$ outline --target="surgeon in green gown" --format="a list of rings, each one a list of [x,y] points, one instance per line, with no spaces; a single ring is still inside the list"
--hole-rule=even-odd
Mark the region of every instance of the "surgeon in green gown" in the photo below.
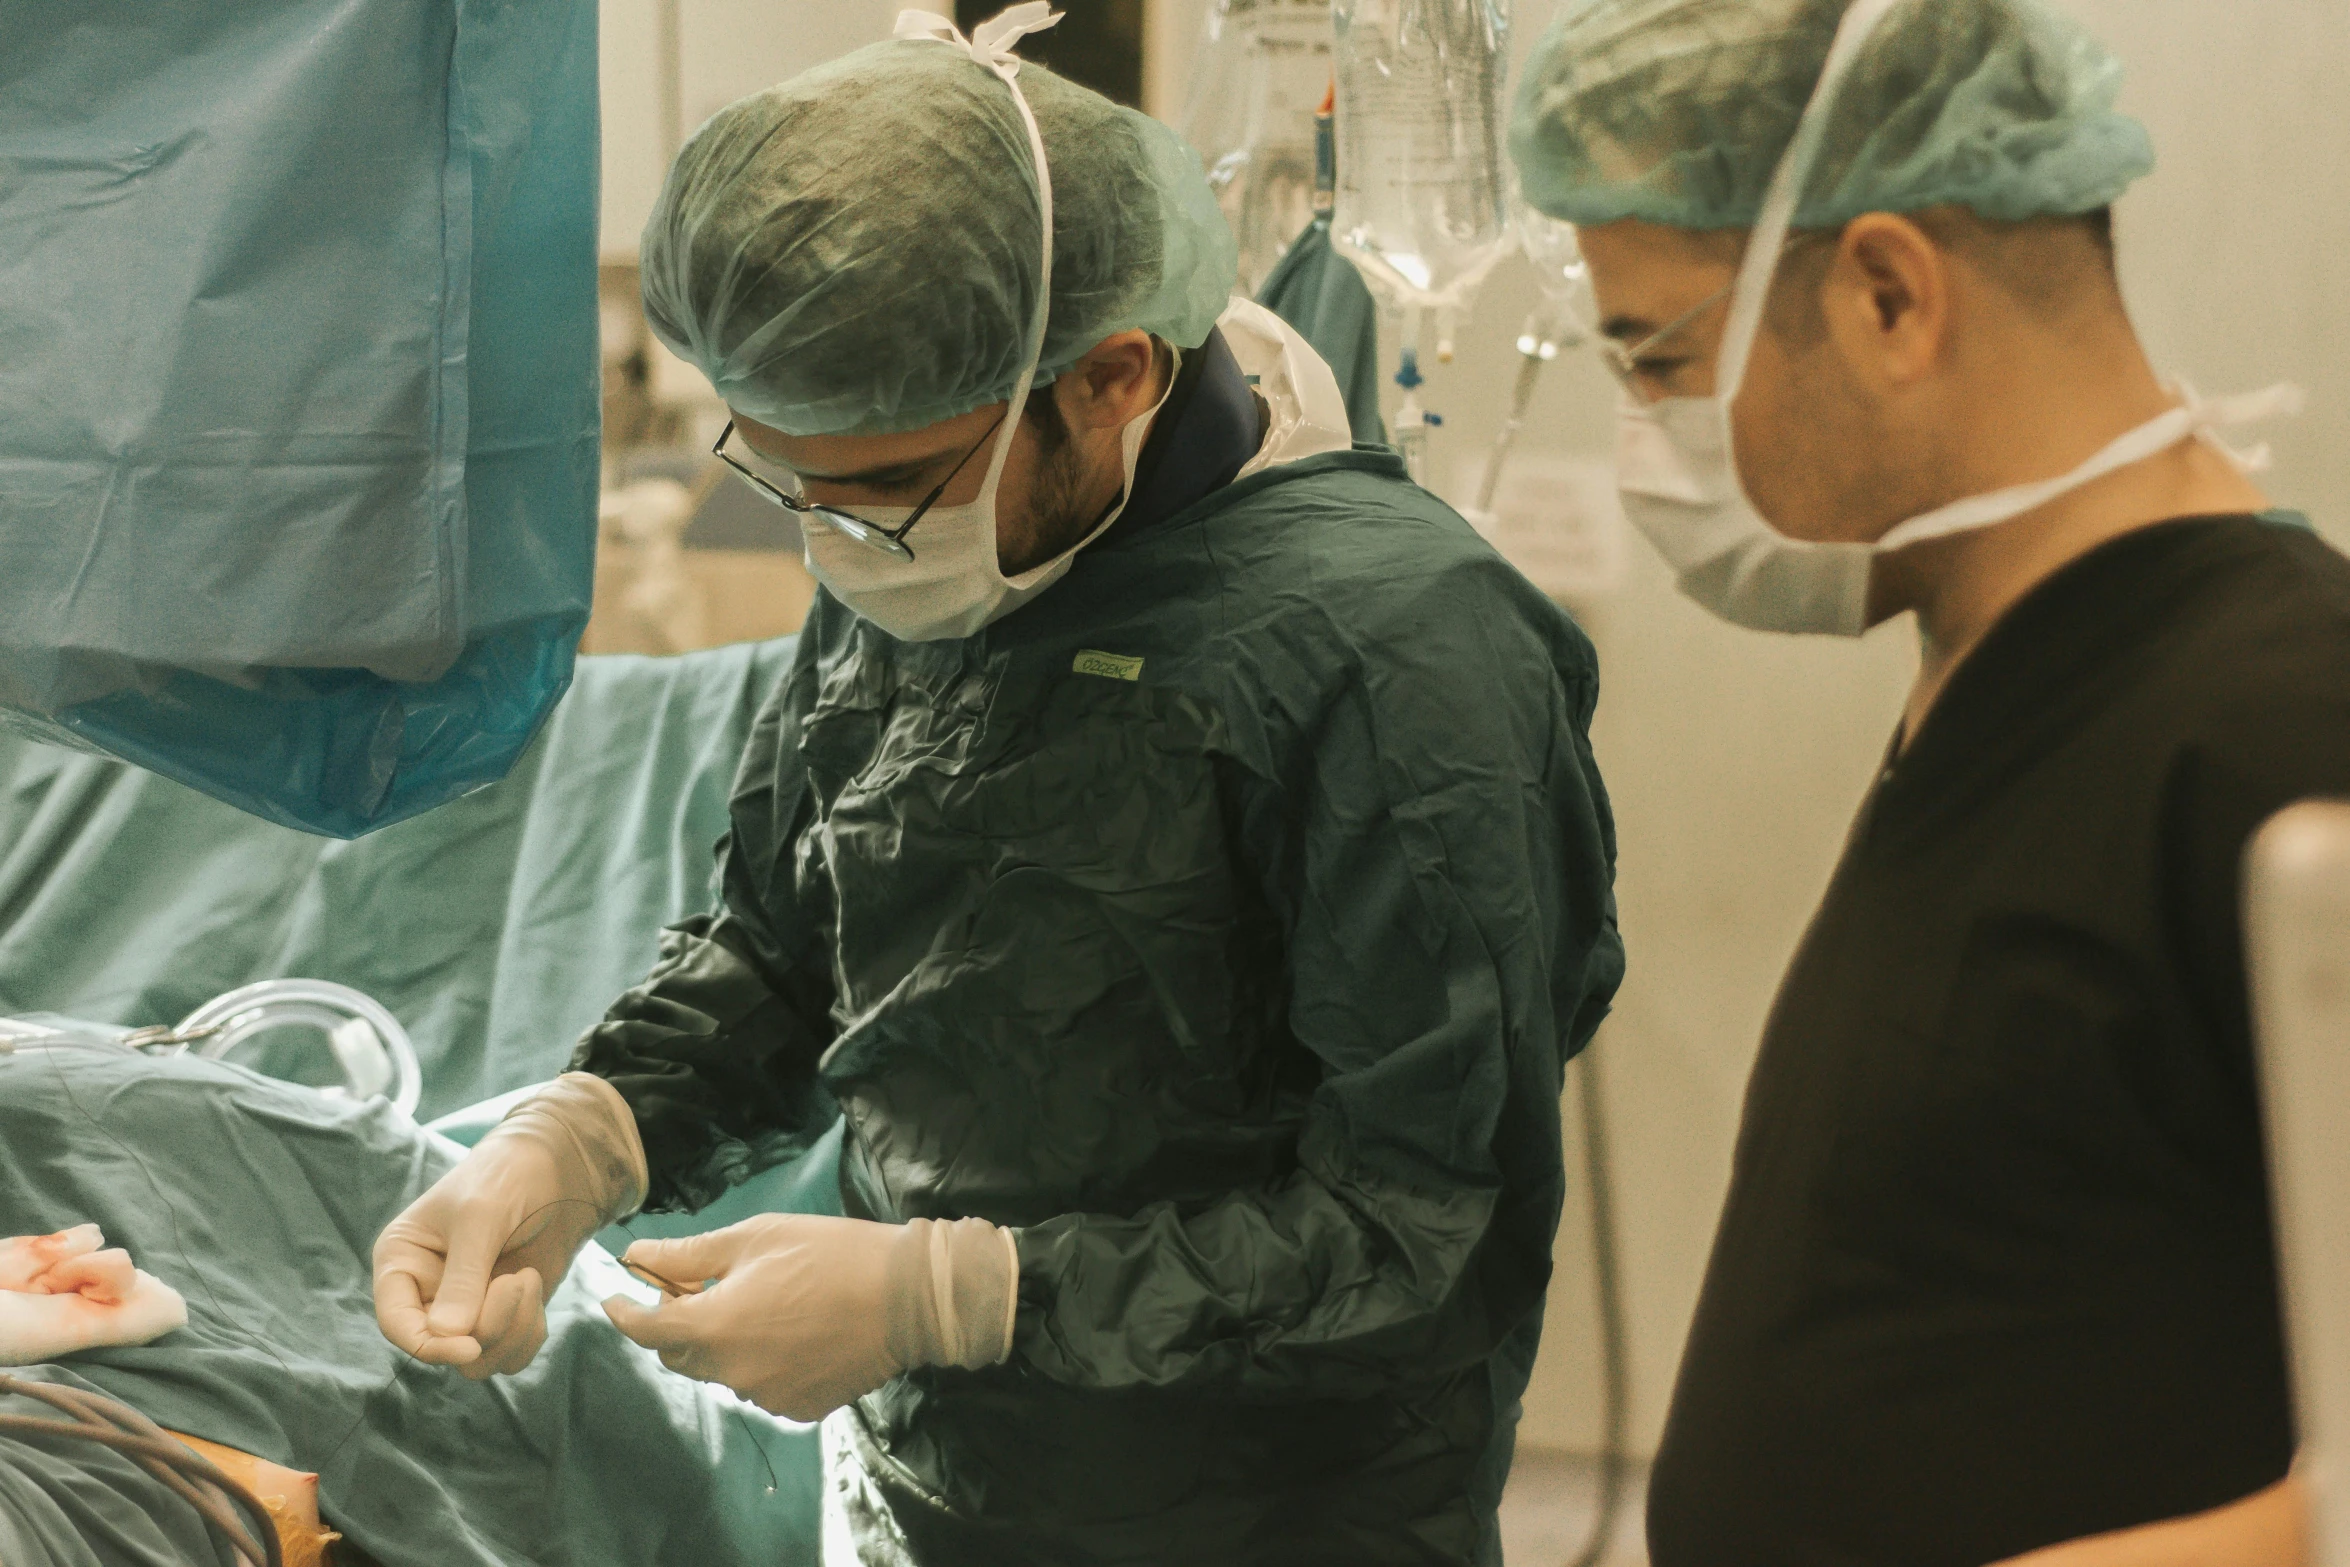
[[[1193,156],[1169,131],[1015,56],[1038,5],[964,38],[932,21],[726,108],[680,154],[644,235],[645,302],[661,338],[707,373],[736,416],[721,453],[799,521],[823,592],[745,755],[721,852],[723,906],[669,931],[656,970],[582,1039],[573,1065],[385,1231],[376,1249],[378,1316],[395,1344],[476,1377],[517,1369],[538,1349],[543,1293],[597,1227],[638,1209],[691,1210],[844,1124],[840,1216],[775,1215],[627,1254],[663,1299],[607,1303],[616,1324],[676,1368],[825,1429],[828,1559],[880,1563],[1499,1563],[1495,1513],[1538,1335],[1565,1185],[1558,1108],[1564,1064],[1590,1039],[1620,979],[1610,813],[1588,741],[1597,674],[1587,638],[1380,447],[1355,447],[1332,372],[1270,312],[1230,297],[1235,251]]]

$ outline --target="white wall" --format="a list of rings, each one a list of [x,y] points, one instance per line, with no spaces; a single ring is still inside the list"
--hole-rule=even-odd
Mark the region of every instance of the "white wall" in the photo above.
[[[1632,1322],[1636,1441],[1653,1447],[1721,1199],[1745,1076],[1775,982],[1828,875],[1850,814],[1888,737],[1913,654],[1900,627],[1855,644],[1768,638],[1724,628],[1681,600],[1644,547],[1623,589],[1582,612],[1602,652],[1604,689],[1596,739],[1621,829],[1620,897],[1632,969],[1616,1015],[1602,1036]],[[2163,165],[2122,207],[2124,270],[2135,313],[2160,362],[2214,393],[2292,377],[2313,394],[2310,413],[2276,432],[2275,496],[2308,509],[2337,542],[2350,542],[2350,121],[2339,94],[2350,77],[2350,16],[2341,0],[2075,0],[2076,9],[2132,67],[2125,104],[2152,127]],[[684,0],[687,123],[734,97],[886,31],[898,0]],[[651,0],[605,0],[606,245],[628,249],[657,186]],[[1546,1349],[1527,1403],[1526,1442],[1588,1448],[1597,1441],[1597,1376],[1579,1184],[1561,1238]],[[1433,372],[1426,399],[1447,417],[1430,469],[1440,475],[1482,444],[1500,417],[1516,358],[1506,345],[1533,299],[1530,280],[1514,269],[1489,285],[1458,362]],[[1524,449],[1605,454],[1611,383],[1586,359],[1555,365],[1539,394]],[[1177,109],[1204,0],[1154,0],[1149,87],[1158,113]],[[1520,0],[1517,33],[1521,57],[1551,8]]]
[[[680,138],[728,103],[864,44],[887,38],[900,9],[952,10],[949,0],[677,0],[681,71]],[[660,107],[658,0],[602,0],[603,190],[601,245],[607,255],[632,255],[666,169]]]

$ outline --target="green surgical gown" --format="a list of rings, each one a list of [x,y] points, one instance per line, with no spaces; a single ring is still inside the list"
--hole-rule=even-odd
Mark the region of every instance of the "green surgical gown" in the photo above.
[[[792,1156],[845,1114],[841,1185],[847,1212],[880,1220],[975,1215],[1018,1228],[1022,1275],[1014,1353],[990,1371],[918,1370],[860,1400],[844,1423],[858,1460],[841,1489],[866,1562],[1498,1563],[1493,1515],[1536,1339],[1564,1186],[1558,1101],[1565,1062],[1591,1037],[1621,976],[1610,813],[1587,739],[1597,675],[1588,639],[1383,449],[1356,447],[1255,472],[1156,525],[1106,534],[1047,595],[966,641],[899,643],[821,595],[787,677],[753,728],[721,853],[722,908],[671,930],[656,970],[581,1041],[578,1063],[613,1080],[640,1119],[656,1208],[700,1207],[747,1173]]]

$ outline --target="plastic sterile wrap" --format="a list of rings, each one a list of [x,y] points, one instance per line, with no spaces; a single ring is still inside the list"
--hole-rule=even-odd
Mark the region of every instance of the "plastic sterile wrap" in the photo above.
[[[277,822],[344,837],[408,816],[503,775],[565,687],[591,587],[599,436],[594,241],[597,123],[595,9],[576,0],[526,8],[453,0],[256,0],[229,7],[177,0],[95,5],[29,0],[0,19],[0,429],[0,723],[140,763]]]

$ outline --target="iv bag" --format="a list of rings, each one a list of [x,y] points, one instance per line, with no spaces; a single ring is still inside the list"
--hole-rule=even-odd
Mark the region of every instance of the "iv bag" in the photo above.
[[[1544,294],[1563,303],[1578,304],[1589,296],[1588,267],[1580,250],[1579,239],[1575,226],[1544,214],[1513,193],[1511,206],[1521,243]]]
[[[1334,246],[1360,269],[1373,292],[1393,310],[1437,313],[1442,337],[1493,266],[1513,248],[1507,205],[1511,185],[1502,134],[1503,81],[1508,61],[1508,0],[1333,0],[1336,35],[1337,182],[1332,232]]]
[[[1211,0],[1182,130],[1202,158],[1211,186],[1239,245],[1238,292],[1253,297],[1315,215],[1316,111],[1332,84],[1333,33],[1329,0]]]
[[[1539,212],[1514,193],[1511,199],[1512,216],[1523,250],[1533,270],[1543,297],[1518,345],[1521,353],[1539,353],[1541,358],[1553,358],[1559,349],[1579,346],[1591,336],[1594,310],[1587,269],[1574,226]],[[1530,347],[1524,337],[1535,336],[1540,347]]]
[[[596,278],[597,22],[589,0],[525,6],[458,0],[160,0],[98,6],[34,0],[0,15],[0,514],[0,727],[134,762],[279,824],[347,838],[414,814],[504,776],[567,686],[593,583],[599,430]]]

